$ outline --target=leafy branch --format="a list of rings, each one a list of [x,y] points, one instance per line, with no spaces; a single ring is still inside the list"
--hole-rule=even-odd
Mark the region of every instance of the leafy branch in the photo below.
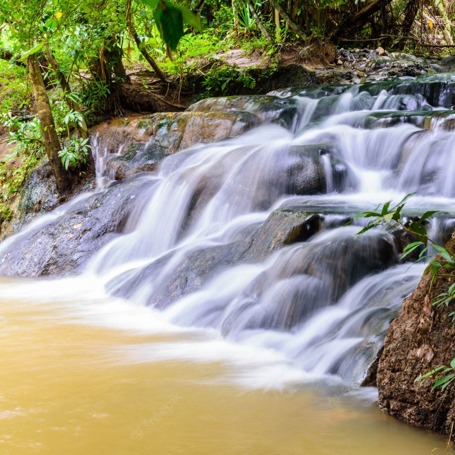
[[[425,224],[438,211],[427,211],[419,218],[408,223],[404,222],[402,212],[406,202],[415,193],[411,193],[404,198],[396,205],[391,208],[391,201],[387,202],[381,208],[380,204],[374,211],[369,211],[358,214],[354,219],[367,218],[374,218],[356,235],[359,236],[372,229],[383,225],[398,226],[406,232],[414,236],[417,240],[404,247],[401,259],[409,255],[419,248],[423,247],[416,262],[427,259],[431,256],[427,253],[430,248],[434,248],[440,255],[443,261],[434,259],[427,267],[424,274],[431,272],[431,281],[429,293],[431,293],[432,285],[441,277],[455,278],[454,274],[439,273],[441,269],[451,269],[455,268],[455,254],[446,248],[437,244],[434,240],[429,237]],[[437,377],[431,389],[433,390],[439,387],[443,390],[455,381],[455,358],[450,362],[450,367],[444,366],[440,366],[416,378],[415,382],[419,382],[420,387],[428,378]],[[455,298],[455,284],[451,284],[447,292],[440,293],[433,301],[432,305],[437,306],[445,305],[448,306]],[[455,311],[449,314],[455,321]]]

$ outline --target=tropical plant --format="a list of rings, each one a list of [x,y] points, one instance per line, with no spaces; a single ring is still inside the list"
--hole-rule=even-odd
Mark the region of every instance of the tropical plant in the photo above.
[[[403,211],[406,201],[415,193],[408,195],[396,205],[391,208],[391,202],[387,202],[383,206],[379,206],[373,211],[364,212],[356,216],[357,219],[362,218],[374,218],[357,235],[361,235],[369,230],[382,225],[398,226],[406,232],[418,239],[405,247],[401,259],[402,259],[410,254],[418,248],[422,248],[417,262],[427,259],[431,257],[430,250],[432,248],[438,252],[441,258],[440,260],[435,259],[429,263],[425,270],[424,274],[431,273],[431,279],[430,292],[433,285],[437,282],[438,278],[443,277],[455,278],[453,271],[455,267],[455,254],[443,246],[438,245],[434,240],[429,237],[425,224],[438,211],[427,211],[418,219],[408,223],[403,220]],[[455,358],[450,362],[450,367],[441,366],[415,379],[421,386],[426,379],[436,376],[436,380],[433,385],[432,390],[440,386],[443,390],[449,386],[455,379]],[[443,292],[433,299],[432,305],[437,306],[444,305],[448,306],[452,302],[455,297],[455,284],[451,284],[447,292]],[[451,312],[449,315],[455,318],[455,312]],[[452,273],[446,273],[447,270]]]
[[[64,146],[59,152],[59,156],[61,159],[65,169],[68,170],[71,163],[75,168],[80,162],[85,164],[89,153],[90,147],[87,139],[72,138],[66,142]]]

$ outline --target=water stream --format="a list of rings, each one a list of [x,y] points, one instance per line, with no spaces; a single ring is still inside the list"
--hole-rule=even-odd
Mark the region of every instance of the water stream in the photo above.
[[[290,129],[277,125],[264,125],[241,136],[214,144],[198,145],[164,159],[157,171],[141,177],[144,190],[133,200],[123,231],[95,253],[77,277],[57,280],[6,280],[0,283],[3,365],[0,379],[0,442],[9,454],[38,453],[223,453],[312,453],[428,453],[443,442],[435,436],[405,426],[379,413],[374,406],[375,388],[358,388],[381,346],[390,321],[398,315],[403,300],[416,287],[425,266],[400,263],[398,233],[379,228],[357,239],[363,220],[353,220],[354,215],[388,201],[397,202],[410,192],[417,193],[407,204],[405,214],[410,218],[430,209],[441,211],[430,227],[434,239],[447,240],[455,222],[455,193],[454,172],[455,134],[451,129],[451,79],[430,80],[285,92],[276,94],[297,104],[298,111]],[[317,218],[319,226],[297,241],[271,252],[257,242],[258,237],[274,218],[288,215]],[[77,210],[77,201],[73,201],[43,216],[0,245],[0,262],[27,235]],[[104,171],[105,150],[100,137],[94,139],[98,192],[109,191],[113,176]]]

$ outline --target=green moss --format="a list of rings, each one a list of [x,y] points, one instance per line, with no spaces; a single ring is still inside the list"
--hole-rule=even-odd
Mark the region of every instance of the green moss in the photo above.
[[[11,219],[13,215],[13,212],[8,205],[4,204],[0,204],[0,222],[7,221]]]
[[[141,146],[141,144],[131,144],[128,148],[125,154],[120,157],[119,160],[124,161],[128,161],[134,158],[136,155]]]
[[[139,122],[138,121],[137,127],[138,129],[142,129],[147,130],[151,128],[151,122],[148,120],[143,120]]]

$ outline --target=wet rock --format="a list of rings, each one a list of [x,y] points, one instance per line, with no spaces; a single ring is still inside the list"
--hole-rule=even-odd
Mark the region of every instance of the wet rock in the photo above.
[[[326,178],[324,166],[321,160],[321,155],[329,151],[319,145],[309,146],[295,146],[290,148],[290,155],[293,160],[291,165],[286,170],[287,176],[283,179],[280,174],[276,172],[276,177],[282,181],[288,182],[287,187],[287,193],[300,195],[324,193],[326,190]]]
[[[153,293],[149,297],[147,301],[148,305],[161,309],[166,307],[178,298],[182,297],[198,290],[206,283],[224,269],[233,264],[238,263],[249,247],[249,241],[238,241],[226,245],[216,246],[191,252],[173,269],[171,274],[166,277],[165,281],[158,284]],[[150,281],[159,271],[163,265],[154,263],[139,273],[134,282],[127,284],[127,290],[135,291],[135,283],[139,283],[144,280]]]
[[[374,83],[367,83],[358,88],[360,92],[366,91],[373,96],[379,95],[382,90],[387,91],[389,95],[398,95],[403,96],[408,95],[417,96],[426,101],[430,106],[450,108],[455,104],[455,97],[454,93],[455,84],[455,80],[448,76],[438,76],[433,79],[427,80],[406,80],[402,81],[398,80]],[[417,109],[406,105],[406,109],[413,110]]]
[[[271,214],[263,225],[254,232],[228,244],[205,248],[189,252],[163,281],[158,284],[147,299],[148,305],[160,308],[164,308],[175,300],[198,290],[212,278],[228,267],[237,264],[258,262],[264,259],[276,250],[284,246],[305,241],[320,229],[321,219],[318,215],[281,210],[277,210]],[[166,257],[140,270],[129,272],[121,279],[109,284],[108,287],[117,297],[130,298],[141,284],[155,279],[171,257]]]
[[[110,153],[118,153],[121,147],[125,148],[132,144],[141,144],[147,143],[161,149],[167,156],[185,148],[200,143],[214,142],[243,134],[251,128],[260,124],[260,120],[254,115],[248,112],[184,112],[182,113],[161,113],[148,116],[118,119],[101,124],[91,130],[91,136],[99,136],[103,147]]]
[[[288,210],[275,210],[267,219],[263,226],[256,232],[252,238],[251,245],[244,256],[245,260],[254,262],[262,260],[274,251],[286,245],[305,241],[315,234],[320,231],[322,219],[320,215]]]
[[[2,239],[17,232],[28,222],[40,214],[53,209],[59,204],[59,201],[55,179],[52,174],[52,171],[48,160],[46,157],[42,164],[32,172],[21,192],[17,206],[15,208],[13,217],[8,224],[2,233]]]
[[[134,143],[129,145],[121,155],[113,154],[106,159],[106,171],[111,178],[117,180],[121,181],[140,173],[145,172],[150,172],[154,171],[160,162],[165,158],[166,154],[164,149],[147,143]]]
[[[381,236],[374,236],[356,240],[352,235],[352,229],[349,235],[339,229],[337,237],[323,232],[307,243],[297,244],[283,251],[275,257],[275,262],[272,267],[261,273],[243,293],[223,326],[223,331],[227,336],[246,329],[262,329],[289,330],[305,321],[316,311],[337,301],[346,290],[371,273],[384,269],[397,262],[391,239]],[[360,348],[366,358],[374,357],[376,346],[372,340],[367,346]],[[342,373],[347,377],[360,376],[362,371],[355,374],[351,371]]]
[[[364,77],[363,73],[350,69],[341,68],[339,69],[328,69],[320,70],[316,71],[317,74],[322,83],[322,84],[331,85],[353,84],[360,83],[363,77]]]
[[[273,123],[278,124],[286,128],[292,128],[297,118],[299,111],[297,100],[293,99],[284,99],[276,96],[266,95],[238,96],[216,98],[208,98],[198,102],[188,108],[187,112],[217,112],[244,111],[252,113],[256,115],[265,123]]]
[[[435,72],[435,68],[431,66],[430,62],[423,58],[416,57],[412,55],[398,52],[388,54],[381,46],[375,50],[364,49],[362,50],[358,49],[350,50],[340,49],[338,53],[339,60],[346,66],[365,75],[367,81],[382,81],[395,78],[416,77],[421,75]]]
[[[407,232],[402,229],[395,229],[392,233],[396,241],[397,251],[401,254],[403,254],[404,249],[410,244],[418,240],[411,234]],[[405,257],[402,261],[410,262],[414,262],[419,259],[419,256],[424,247],[419,247],[410,254]]]
[[[276,172],[275,177],[277,181],[283,181],[287,182],[286,193],[300,195],[317,194],[326,193],[328,188],[331,191],[343,191],[349,188],[355,188],[357,182],[348,164],[336,155],[336,149],[328,144],[314,144],[316,145],[295,146],[291,147],[290,152],[291,162],[286,171],[286,176],[282,176],[280,172]],[[275,170],[279,170],[279,165]]]
[[[143,179],[138,178],[121,184],[114,185],[105,192],[92,195],[75,204],[65,215],[49,220],[49,222],[34,229],[24,230],[13,244],[4,246],[0,253],[0,274],[7,276],[19,276],[30,277],[54,275],[58,276],[67,275],[79,271],[98,250],[123,231],[129,214],[133,207],[134,199],[139,196],[146,183]]]
[[[357,238],[351,233],[340,232],[340,237],[327,242],[316,243],[301,253],[301,260],[296,263],[294,273],[302,273],[320,278],[331,290],[331,300],[335,301],[350,287],[370,273],[383,270],[397,263],[397,258],[391,238],[387,236],[365,236]]]
[[[455,421],[455,402],[453,398],[453,384],[444,391],[439,388],[431,390],[436,378],[427,379],[420,386],[416,378],[442,365],[449,365],[455,355],[455,330],[450,305],[432,306],[431,301],[442,292],[447,292],[448,287],[453,283],[445,277],[440,277],[435,284],[431,285],[431,274],[423,276],[417,288],[403,303],[401,314],[391,323],[385,342],[384,351],[379,362],[377,381],[379,393],[379,406],[381,410],[408,423],[450,435]],[[455,240],[451,239],[445,247],[455,251]]]
[[[93,179],[89,172],[85,175],[85,181],[77,182],[71,192],[64,197],[60,197],[57,191],[56,183],[47,157],[45,157],[37,168],[30,175],[21,191],[17,200],[11,207],[13,215],[11,219],[1,225],[0,241],[18,232],[28,223],[40,215],[47,213],[59,206],[69,198],[85,191],[89,191],[93,189]]]
[[[376,387],[377,385],[377,374],[379,363],[380,358],[382,354],[384,348],[382,347],[371,365],[368,367],[366,375],[361,384],[362,387]]]
[[[102,124],[92,129],[91,133],[94,144],[102,150],[104,154],[113,154],[108,159],[107,170],[118,179],[127,178],[135,174],[154,170],[157,164],[166,156],[199,143],[215,142],[238,136],[261,123],[260,118],[250,112],[242,111],[228,112],[199,112],[163,113],[147,116],[113,120]]]

